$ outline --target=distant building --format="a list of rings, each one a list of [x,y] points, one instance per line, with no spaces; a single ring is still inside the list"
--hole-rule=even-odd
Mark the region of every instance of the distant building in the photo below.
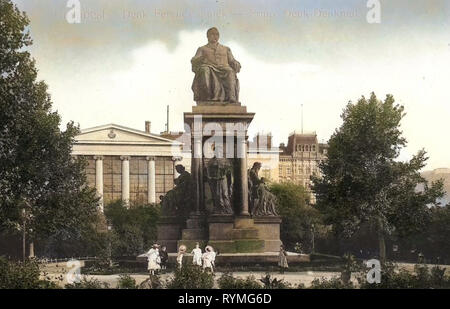
[[[280,150],[277,148],[272,148],[272,137],[271,133],[266,134],[258,133],[248,145],[248,150],[247,165],[249,170],[255,162],[260,162],[262,165],[259,174],[260,177],[264,177],[267,181],[278,182],[279,180],[278,168],[279,164],[279,156]]]
[[[181,162],[182,156],[181,143],[150,132],[150,122],[146,122],[145,131],[137,130],[114,124],[104,125],[82,130],[80,134],[76,136],[72,152],[72,156],[84,156],[87,160],[86,172],[88,184],[97,189],[98,194],[101,198],[100,207],[120,198],[127,203],[159,203],[159,197],[173,188],[174,180],[178,175],[173,167]]]
[[[191,138],[189,134],[185,134],[185,132],[181,131],[172,131],[170,132],[162,132],[160,133],[160,137],[171,140],[181,143],[181,161],[177,164],[181,164],[185,167],[186,171],[191,172],[191,142],[190,140]]]
[[[311,182],[310,177],[313,175],[319,175],[320,173],[318,165],[322,161],[326,159],[328,146],[327,144],[318,142],[317,135],[316,133],[301,134],[294,132],[289,135],[287,147],[285,144],[280,144],[279,171],[279,182],[292,182],[304,186],[307,191],[311,192]],[[314,204],[315,198],[311,193],[311,200]]]

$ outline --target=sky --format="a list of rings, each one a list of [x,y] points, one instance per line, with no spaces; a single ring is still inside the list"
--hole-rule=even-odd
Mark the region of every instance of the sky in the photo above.
[[[260,132],[272,133],[275,143],[286,142],[290,132],[301,132],[301,108],[303,104],[303,132],[316,132],[320,141],[325,143],[342,122],[340,116],[346,104],[374,91],[381,100],[388,94],[393,94],[396,101],[404,106],[407,114],[402,122],[402,130],[409,143],[399,158],[406,159],[424,147],[430,157],[426,170],[450,166],[450,146],[448,142],[450,103],[448,92],[450,77],[450,0],[380,0],[380,23],[368,23],[367,12],[373,12],[373,0],[304,0],[288,1],[250,0],[244,1],[188,0],[184,1],[118,0],[81,0],[81,23],[69,23],[66,14],[72,10],[67,0],[14,0],[20,9],[26,12],[30,20],[30,32],[34,42],[31,51],[39,71],[39,78],[45,80],[49,87],[54,109],[60,113],[63,125],[73,119],[82,129],[112,123],[143,130],[146,119],[152,122],[152,133],[165,131],[166,105],[170,105],[170,131],[183,130],[183,112],[189,112],[194,104],[191,88],[193,77],[190,61],[198,47],[207,43],[206,30],[215,25],[220,31],[220,42],[230,48],[243,67],[238,75],[241,87],[240,102],[256,114],[249,131],[250,135]]]

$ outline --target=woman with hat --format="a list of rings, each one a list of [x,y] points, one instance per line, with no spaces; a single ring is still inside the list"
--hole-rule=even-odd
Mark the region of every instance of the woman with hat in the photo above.
[[[205,272],[208,268],[210,269],[212,274],[214,274],[215,262],[216,253],[215,253],[213,248],[211,246],[207,246],[205,249],[205,252],[202,257],[203,261],[203,269]]]
[[[152,248],[148,251],[146,255],[147,255],[148,263],[148,268],[150,275],[154,275],[156,270],[159,270],[160,268],[159,262],[160,262],[159,252],[158,247],[160,247],[156,244],[153,244]]]

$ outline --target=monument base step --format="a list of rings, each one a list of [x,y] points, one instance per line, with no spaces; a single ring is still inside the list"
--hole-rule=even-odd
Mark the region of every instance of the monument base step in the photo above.
[[[185,240],[192,240],[203,239],[207,239],[207,232],[205,229],[201,228],[192,228],[190,229],[183,229],[182,232],[182,239]]]
[[[237,239],[233,240],[211,240],[207,243],[215,249],[213,250],[223,253],[249,253],[264,252],[264,248],[265,242],[264,240],[254,239]]]
[[[231,231],[231,236],[233,240],[244,239],[258,239],[258,230],[254,228],[244,228],[236,229],[236,228]]]

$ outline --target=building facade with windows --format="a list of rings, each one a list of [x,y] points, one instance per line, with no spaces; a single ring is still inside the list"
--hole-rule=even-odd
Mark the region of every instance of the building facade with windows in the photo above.
[[[304,186],[307,191],[311,193],[311,182],[310,177],[313,175],[320,175],[319,164],[321,161],[326,160],[328,145],[324,143],[319,143],[317,137],[316,133],[301,134],[294,132],[289,135],[287,147],[284,143],[280,145],[279,168],[279,182],[292,182]],[[313,194],[311,194],[311,202],[315,202]]]
[[[87,161],[86,173],[88,184],[96,188],[100,199],[100,208],[115,200],[122,199],[126,205],[153,203],[158,203],[161,196],[174,187],[174,180],[178,175],[174,168],[182,159],[181,143],[150,133],[150,123],[146,121],[146,131],[141,131],[114,124],[104,125],[82,130],[80,134],[76,136],[72,152],[72,156],[83,156]]]

